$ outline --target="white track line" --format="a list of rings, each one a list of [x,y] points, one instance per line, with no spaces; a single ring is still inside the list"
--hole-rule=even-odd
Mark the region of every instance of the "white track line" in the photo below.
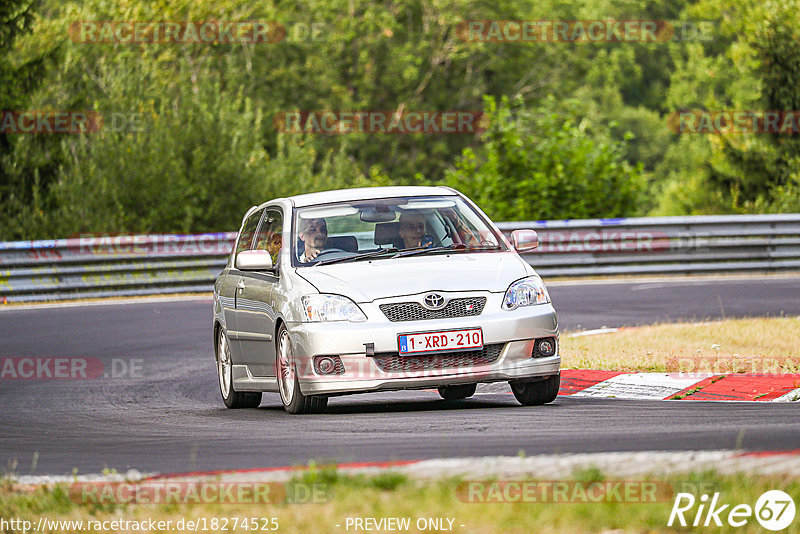
[[[789,402],[800,401],[800,388],[791,391],[773,400],[773,402]]]
[[[611,333],[617,332],[620,328],[615,328],[603,327],[603,328],[581,331],[574,333],[567,334],[564,336],[570,338],[579,337]]]
[[[749,281],[762,281],[766,279],[796,279],[800,277],[800,273],[791,272],[789,273],[737,274],[715,275],[693,275],[689,276],[679,275],[651,276],[636,277],[602,278],[593,279],[589,278],[559,279],[551,281],[545,280],[546,286],[573,285],[626,284],[669,283],[706,282]]]

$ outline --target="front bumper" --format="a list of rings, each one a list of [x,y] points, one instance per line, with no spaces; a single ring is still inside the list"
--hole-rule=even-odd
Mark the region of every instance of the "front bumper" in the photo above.
[[[560,367],[560,353],[546,358],[532,358],[534,340],[543,337],[558,337],[557,316],[551,304],[536,305],[509,311],[499,309],[503,294],[480,293],[488,298],[483,312],[480,316],[414,321],[390,322],[378,308],[378,302],[359,304],[368,318],[367,322],[297,323],[288,324],[292,342],[301,391],[307,395],[352,393],[385,390],[428,388],[454,384],[532,379],[558,374]],[[399,370],[383,370],[374,357],[367,355],[365,344],[373,343],[375,355],[381,358],[390,355],[404,359],[415,356],[398,357],[397,335],[401,333],[426,332],[475,327],[483,329],[483,346],[502,346],[498,357],[489,363],[479,360],[467,365],[448,366],[442,365],[427,365],[422,368],[406,366]],[[344,366],[344,373],[336,375],[320,375],[315,372],[313,364],[314,356],[339,356]]]

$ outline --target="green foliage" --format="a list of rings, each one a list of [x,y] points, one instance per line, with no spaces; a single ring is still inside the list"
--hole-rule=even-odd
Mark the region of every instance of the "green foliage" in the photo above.
[[[408,476],[404,474],[390,471],[384,471],[369,479],[372,486],[378,489],[386,491],[393,491],[402,486],[408,484],[409,480]]]
[[[763,3],[752,0],[703,0],[688,10],[688,16],[718,20],[718,34],[713,42],[705,45],[695,44],[673,50],[676,65],[667,99],[669,109],[800,111],[800,37],[797,1]],[[689,134],[693,139],[678,139],[670,146],[654,173],[660,200],[656,214],[781,212],[797,210],[797,162],[800,155],[800,136],[793,134],[733,133],[714,133],[702,135]]]
[[[0,481],[0,512],[3,517],[17,517],[21,515],[29,515],[49,513],[67,513],[79,507],[70,497],[68,485],[60,484],[47,486],[43,485],[30,492],[24,492],[14,491],[12,486],[6,478]]]
[[[199,87],[196,94],[187,89],[177,100],[144,109],[146,119],[139,127],[143,131],[117,132],[105,130],[98,134],[67,139],[68,151],[78,162],[88,162],[88,166],[78,164],[61,169],[53,192],[58,218],[74,225],[63,229],[71,233],[103,228],[111,232],[153,232],[165,229],[176,232],[207,231],[217,229],[221,223],[229,228],[235,227],[243,212],[254,203],[268,199],[270,184],[266,179],[267,156],[258,133],[262,120],[261,113],[244,97],[221,98],[219,88],[210,84]]]
[[[32,31],[35,19],[34,12],[35,2],[31,0],[6,0],[0,4],[0,111],[24,109],[28,103],[30,94],[40,83],[44,75],[46,64],[54,53],[50,47],[43,47],[23,58],[13,58],[14,44]],[[36,139],[35,150],[41,155],[31,158],[34,165],[26,167],[14,157],[14,141],[9,134],[0,132],[0,225],[7,221],[10,214],[27,215],[29,220],[37,214],[41,202],[39,185],[42,172],[49,178],[55,159],[46,153],[54,143],[52,139]]]
[[[756,72],[762,84],[761,95],[765,110],[800,110],[800,15],[796,5],[790,6],[784,5],[769,13],[764,25],[754,41],[753,46],[760,60]],[[763,191],[775,201],[781,202],[787,190],[781,187],[792,182],[796,183],[798,178],[797,164],[800,159],[800,134],[791,135],[776,133],[768,137],[774,156],[774,163],[765,169],[769,174],[766,184],[757,184],[754,189]]]
[[[505,98],[498,104],[492,97],[486,97],[488,125],[483,145],[477,152],[467,148],[447,179],[448,184],[464,192],[485,208],[489,216],[497,220],[532,220],[569,218],[614,217],[631,214],[631,205],[636,207],[642,184],[641,168],[630,166],[624,158],[624,143],[615,143],[598,140],[591,132],[596,125],[576,112],[577,104],[563,101],[559,110],[554,99],[531,114],[518,103],[514,106]]]
[[[0,50],[6,49],[10,47],[18,36],[29,31],[33,21],[33,6],[34,2],[31,0],[6,0],[0,6]]]

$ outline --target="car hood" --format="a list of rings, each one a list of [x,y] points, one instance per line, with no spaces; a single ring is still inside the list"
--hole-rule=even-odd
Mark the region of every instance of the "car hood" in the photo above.
[[[376,299],[420,293],[427,291],[478,291],[505,292],[511,282],[533,273],[532,269],[515,252],[499,252],[495,253],[460,253],[448,255],[413,256],[405,258],[369,260],[295,269],[297,274],[315,286],[320,292],[344,295],[357,302],[370,302]]]

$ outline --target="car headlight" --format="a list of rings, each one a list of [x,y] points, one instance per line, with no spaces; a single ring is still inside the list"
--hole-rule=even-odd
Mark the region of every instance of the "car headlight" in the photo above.
[[[366,321],[366,317],[359,307],[351,300],[345,297],[338,295],[314,294],[316,295],[302,296],[302,302],[307,322],[313,322],[342,321],[361,322]]]
[[[531,276],[512,283],[507,290],[503,299],[502,308],[508,310],[512,310],[524,306],[549,303],[550,299],[549,295],[543,282],[538,276]]]

